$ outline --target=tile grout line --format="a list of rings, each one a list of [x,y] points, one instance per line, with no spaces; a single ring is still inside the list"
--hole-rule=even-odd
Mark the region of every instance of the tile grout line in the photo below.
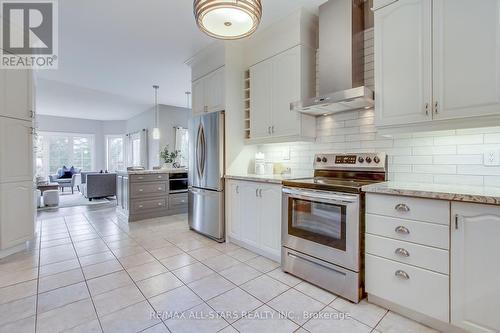
[[[75,246],[70,232],[67,224],[66,217],[63,217],[65,225],[68,231],[69,237],[71,241],[72,246],[79,264],[82,275],[83,275],[85,284],[96,315],[101,331],[104,332],[96,307],[88,286],[87,280],[85,277],[81,263]],[[80,325],[76,325],[75,327],[79,326]]]
[[[35,323],[34,332],[37,333],[38,313],[38,304],[39,296],[38,298],[39,292],[40,277],[41,259],[41,245],[42,241],[41,241],[43,230],[42,226],[46,222],[42,219],[39,224],[39,242],[38,246],[39,250],[38,252],[37,283],[36,293],[35,312]]]
[[[112,254],[117,262],[119,263],[123,270],[129,277],[137,289],[141,294],[152,309],[155,310],[155,309],[149,300],[139,287],[136,282],[129,273],[112,250],[111,249],[106,241],[104,241],[99,231],[95,227],[90,218],[85,214],[84,215],[87,221],[98,235],[100,240],[101,240]],[[129,305],[123,308],[124,309],[139,303],[143,302],[143,300]],[[155,326],[160,323],[154,323],[156,324],[144,328],[144,330]],[[121,309],[118,310],[103,316],[109,315],[118,311],[123,310]],[[170,331],[164,322],[160,320],[161,324],[162,322],[166,328]],[[96,309],[96,314],[100,321],[99,315]],[[92,294],[88,291],[92,300],[93,300]],[[84,273],[85,281],[87,280]],[[144,250],[146,249],[140,245]],[[119,226],[117,227],[122,230]],[[110,221],[113,223],[115,221]],[[101,330],[103,331],[101,325]]]

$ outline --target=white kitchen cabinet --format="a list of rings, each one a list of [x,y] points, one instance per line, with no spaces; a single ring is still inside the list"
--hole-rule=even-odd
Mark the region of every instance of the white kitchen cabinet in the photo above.
[[[272,254],[274,258],[279,258],[281,253],[281,225],[282,221],[281,218],[282,212],[281,208],[282,200],[281,186],[273,185],[262,185],[259,191],[259,199],[260,203],[259,207],[260,219],[260,240],[261,248],[268,253]]]
[[[265,61],[250,68],[251,85],[250,100],[250,137],[253,139],[261,139],[271,136],[271,125],[272,120],[271,116],[272,104],[272,93],[271,89],[272,71],[272,61]]]
[[[226,213],[227,229],[226,227],[228,237],[230,238],[239,239],[241,236],[241,205],[240,186],[239,182],[231,181],[226,181]]]
[[[498,259],[500,252],[500,243],[498,239],[500,232],[500,206],[462,203],[452,203],[452,215],[451,242],[451,323],[468,331],[475,332],[500,332],[500,326],[500,288],[498,284],[500,273],[500,263]]]
[[[241,213],[241,240],[252,247],[260,248],[260,230],[261,226],[260,213],[260,201],[258,197],[258,189],[257,184],[251,183],[245,183],[240,183],[241,201],[240,211]]]
[[[31,181],[17,182],[0,184],[0,252],[19,245],[26,241],[30,240],[34,235],[34,216],[33,212],[35,208],[34,197],[34,188],[32,180]]]
[[[28,70],[15,70],[0,70],[0,116],[8,117],[31,121],[34,116],[34,112],[32,88],[33,84],[32,75],[32,71]]]
[[[295,112],[290,110],[290,103],[314,96],[315,92],[314,67],[314,51],[306,47],[299,45],[254,65],[250,69],[250,136],[249,143],[262,143],[309,140],[313,140],[315,136],[315,117]]]
[[[423,122],[431,120],[432,87],[431,48],[432,43],[431,28],[431,0],[401,0],[375,11],[374,15],[375,23],[375,83],[376,121],[378,126]]]
[[[228,180],[226,186],[229,195],[226,200],[226,228],[229,241],[233,242],[250,250],[275,260],[280,260],[281,252],[281,185],[269,184],[255,182]]]
[[[500,47],[500,0],[485,0],[479,5],[475,0],[375,0],[375,58],[376,124],[382,134],[387,129],[401,129],[411,126],[413,131],[462,128],[491,125],[491,117],[500,120],[500,59],[498,51]]]
[[[219,111],[223,111],[225,108],[225,86],[224,67],[222,67],[192,82],[192,111],[194,115]]]
[[[480,2],[473,0],[433,0],[433,32],[434,46],[433,50],[434,88],[435,119],[447,119],[500,114],[500,0],[481,0]]]
[[[196,115],[201,114],[205,112],[205,82],[202,77],[202,79],[197,80],[192,83],[192,111],[194,115]]]
[[[34,176],[33,155],[33,137],[32,133],[33,129],[31,121],[27,121],[4,117],[0,117],[0,183],[20,181],[33,181]]]

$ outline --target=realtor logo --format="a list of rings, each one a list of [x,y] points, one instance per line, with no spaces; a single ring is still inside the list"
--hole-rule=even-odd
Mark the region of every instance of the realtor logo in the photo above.
[[[11,68],[24,69],[28,68],[45,69],[57,69],[57,63],[58,30],[57,19],[57,2],[54,0],[33,0],[29,1],[9,0],[0,0],[0,12],[2,32],[1,33],[1,68]]]

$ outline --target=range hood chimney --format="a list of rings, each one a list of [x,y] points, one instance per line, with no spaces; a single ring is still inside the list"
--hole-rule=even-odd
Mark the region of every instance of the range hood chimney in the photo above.
[[[369,8],[369,3],[365,0],[330,0],[319,7],[319,92],[319,97],[314,97],[306,100],[290,103],[291,110],[314,115],[322,115],[346,111],[372,108],[374,104],[374,94],[372,90],[364,86],[364,31],[373,21],[373,14]]]

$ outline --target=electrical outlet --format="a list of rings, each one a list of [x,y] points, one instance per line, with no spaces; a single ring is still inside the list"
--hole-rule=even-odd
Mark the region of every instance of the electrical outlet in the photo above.
[[[499,166],[500,164],[500,151],[496,150],[491,150],[489,151],[485,151],[484,154],[484,165],[487,166]]]

